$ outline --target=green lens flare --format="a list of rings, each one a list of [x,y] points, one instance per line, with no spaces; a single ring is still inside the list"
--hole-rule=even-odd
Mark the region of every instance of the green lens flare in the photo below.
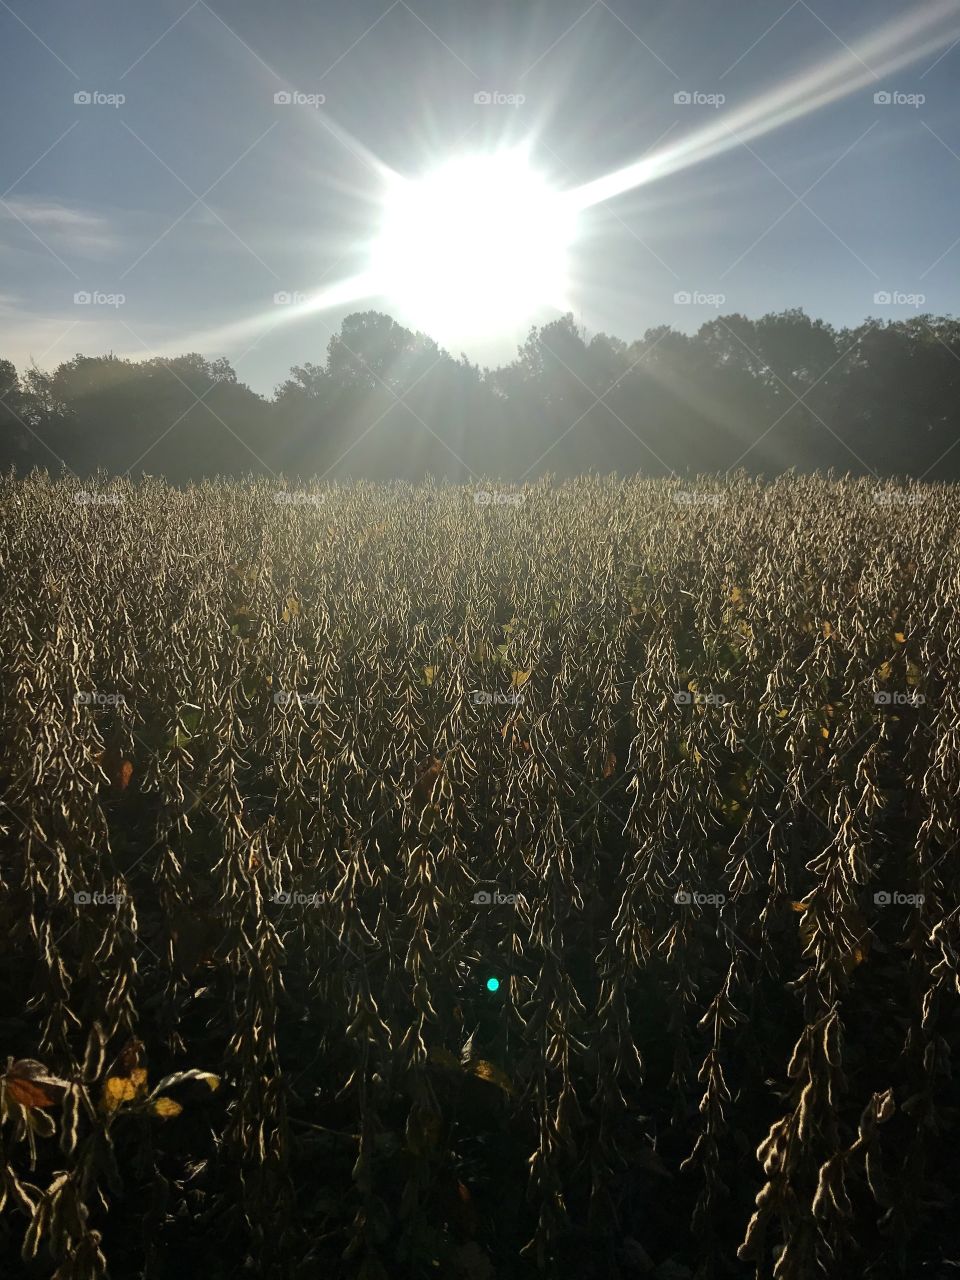
[[[497,977],[489,977],[486,982],[486,987],[488,991],[495,992],[499,989],[500,981]]]

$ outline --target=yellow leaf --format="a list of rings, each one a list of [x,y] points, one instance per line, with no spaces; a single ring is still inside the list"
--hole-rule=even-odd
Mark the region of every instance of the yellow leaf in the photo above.
[[[512,687],[518,688],[525,684],[530,677],[532,671],[529,670],[525,671],[513,671],[512,676]]]
[[[906,640],[905,634],[902,632],[894,632],[894,639],[897,644],[904,644]]]
[[[494,1084],[508,1094],[514,1093],[512,1082],[503,1070],[491,1062],[484,1060],[478,1060],[470,1064],[470,1070],[479,1078]]]
[[[137,1086],[132,1079],[124,1077],[108,1077],[104,1084],[102,1098],[102,1105],[106,1111],[114,1111],[123,1103],[135,1100],[138,1091]]]
[[[821,727],[821,734],[824,739],[828,739],[830,731],[825,727]]]
[[[152,1109],[155,1114],[163,1118],[170,1118],[175,1117],[181,1114],[183,1109],[181,1105],[170,1097],[162,1096],[154,1101]]]
[[[431,686],[434,682],[437,670],[436,666],[427,666],[423,668],[425,682],[427,686]]]
[[[832,627],[829,621],[825,621],[822,626],[822,631],[824,638],[829,638],[832,634]]]
[[[207,1084],[211,1091],[216,1091],[221,1083],[219,1075],[207,1072],[198,1072],[198,1078],[202,1079]]]
[[[731,602],[736,604],[742,602],[742,591],[738,586],[734,586],[731,591],[730,598]]]
[[[892,672],[892,668],[889,661],[884,661],[877,670],[876,674],[878,679],[885,680],[889,678]]]
[[[282,620],[286,623],[290,622],[292,618],[300,615],[301,609],[300,603],[296,596],[291,595],[286,598],[285,605],[282,615]]]
[[[802,901],[791,901],[790,905],[793,911],[804,913],[808,908],[808,904]]]
[[[147,1081],[147,1070],[143,1067],[136,1067],[131,1070],[129,1078],[139,1093],[146,1087]]]

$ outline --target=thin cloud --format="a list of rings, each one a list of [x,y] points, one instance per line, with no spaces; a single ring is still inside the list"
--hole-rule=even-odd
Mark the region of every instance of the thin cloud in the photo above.
[[[105,257],[117,253],[121,246],[121,238],[109,219],[99,213],[53,201],[24,196],[11,196],[0,207],[0,220],[9,228],[18,228],[18,220],[24,223],[41,239],[47,241],[60,253],[69,253],[82,257]]]

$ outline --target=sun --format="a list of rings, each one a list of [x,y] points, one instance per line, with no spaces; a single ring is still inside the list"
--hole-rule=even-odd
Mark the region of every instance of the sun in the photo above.
[[[383,202],[381,227],[371,255],[371,272],[378,291],[403,313],[404,318],[440,341],[493,337],[513,332],[544,306],[567,310],[568,251],[575,229],[575,205],[530,168],[525,150],[515,149],[455,158],[418,180],[399,178],[390,184]]]

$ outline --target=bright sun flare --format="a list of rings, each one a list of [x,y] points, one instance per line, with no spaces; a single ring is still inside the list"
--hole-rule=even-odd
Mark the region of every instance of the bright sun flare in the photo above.
[[[419,180],[397,180],[386,193],[380,234],[373,249],[371,268],[379,290],[401,309],[413,324],[442,341],[494,336],[514,330],[544,305],[566,310],[567,282],[567,250],[573,236],[575,213],[573,202],[554,191],[529,166],[521,150],[457,158]]]

